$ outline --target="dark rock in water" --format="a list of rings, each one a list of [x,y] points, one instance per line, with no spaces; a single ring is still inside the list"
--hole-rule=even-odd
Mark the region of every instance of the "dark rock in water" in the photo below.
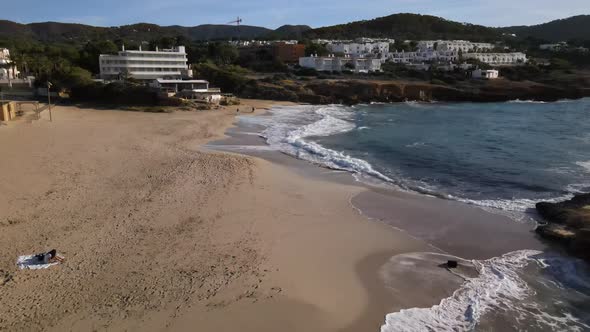
[[[540,225],[536,231],[545,238],[558,241],[566,245],[572,254],[586,259],[590,259],[590,194],[577,195],[572,199],[567,201],[556,203],[541,202],[536,204],[536,208],[539,213],[548,223],[544,225]]]
[[[447,265],[448,268],[457,268],[458,266],[458,262],[454,260],[448,260]]]

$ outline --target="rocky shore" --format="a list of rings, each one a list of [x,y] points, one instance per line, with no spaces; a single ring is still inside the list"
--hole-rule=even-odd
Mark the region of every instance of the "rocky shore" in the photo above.
[[[240,94],[244,97],[283,100],[316,104],[330,104],[334,103],[351,104],[378,102],[429,101],[441,101],[456,102],[460,101],[481,102],[498,102],[516,100],[556,101],[562,99],[576,99],[590,96],[590,88],[583,86],[569,86],[546,84],[528,81],[511,81],[502,79],[493,81],[471,81],[456,85],[442,85],[426,82],[362,80],[340,79],[335,80],[327,79],[315,79],[307,81],[284,80],[273,82],[258,82],[248,87]]]
[[[536,208],[539,213],[548,223],[538,226],[537,231],[542,237],[562,243],[572,254],[588,260],[590,260],[590,193],[575,196],[572,200],[556,203],[541,202],[536,204]]]

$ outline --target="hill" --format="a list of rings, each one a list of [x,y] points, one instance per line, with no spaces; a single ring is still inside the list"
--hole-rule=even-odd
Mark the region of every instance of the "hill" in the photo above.
[[[274,36],[278,39],[301,39],[304,32],[311,30],[312,28],[306,25],[284,25],[273,31],[270,35],[271,37]]]
[[[502,34],[494,29],[478,25],[469,24],[450,21],[439,17],[425,15],[411,14],[395,14],[389,16],[368,20],[355,22],[310,30],[304,33],[304,36],[311,39],[317,38],[336,39],[351,39],[361,37],[386,38],[393,38],[403,40],[432,39],[463,39],[475,41],[489,41],[494,40]]]
[[[21,24],[5,20],[0,20],[0,37],[19,38],[32,38],[36,40],[51,42],[74,41],[86,41],[92,39],[123,39],[140,41],[163,37],[175,37],[181,35],[192,40],[206,40],[240,38],[258,38],[271,34],[273,30],[261,27],[243,25],[239,27],[228,25],[201,25],[192,27],[172,26],[162,26],[146,23],[141,23],[116,27],[97,27],[80,24],[49,22],[25,24]]]
[[[360,37],[391,38],[402,40],[435,39],[463,39],[475,41],[494,41],[500,39],[504,33],[513,33],[522,38],[533,37],[550,41],[558,41],[574,39],[590,40],[590,15],[581,15],[532,26],[520,26],[493,28],[472,24],[456,22],[433,16],[413,14],[396,14],[368,20],[313,29],[305,25],[285,25],[275,30],[254,26],[241,26],[205,24],[192,27],[175,26],[162,26],[146,23],[141,23],[116,27],[97,27],[80,24],[50,22],[22,24],[0,19],[0,37],[17,38],[28,38],[48,42],[84,42],[94,39],[123,39],[133,41],[148,41],[158,38],[183,36],[191,40],[208,40],[241,38],[246,39],[264,38],[269,39],[300,39],[304,38],[349,39]]]
[[[557,20],[542,24],[530,26],[518,26],[499,28],[499,31],[507,33],[513,33],[520,37],[532,37],[554,42],[565,41],[573,39],[590,40],[590,15],[581,15],[563,19]]]

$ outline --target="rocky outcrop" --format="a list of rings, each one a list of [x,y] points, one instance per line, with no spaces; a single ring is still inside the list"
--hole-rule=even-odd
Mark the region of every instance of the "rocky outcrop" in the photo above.
[[[259,82],[249,85],[240,95],[244,97],[296,101],[317,104],[328,104],[332,103],[351,104],[377,102],[426,101],[446,101],[499,102],[519,99],[524,100],[553,101],[561,99],[575,99],[589,95],[590,91],[579,88],[566,88],[531,82],[517,82],[505,80],[491,81],[466,81],[457,86],[432,84],[427,82],[361,80],[344,79],[340,80],[318,79],[304,81],[287,80],[270,83]]]
[[[552,240],[560,242],[567,247],[572,254],[586,259],[590,259],[590,193],[575,196],[573,199],[558,203],[541,202],[536,204],[536,208],[538,212],[548,223],[537,227],[537,232],[543,237]]]

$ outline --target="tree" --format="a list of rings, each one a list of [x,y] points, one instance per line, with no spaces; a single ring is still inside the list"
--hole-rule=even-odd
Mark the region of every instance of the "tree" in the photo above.
[[[306,56],[310,56],[314,55],[321,56],[327,56],[329,53],[328,49],[323,45],[309,42],[311,43],[306,45],[305,52]]]
[[[117,53],[118,49],[116,44],[109,40],[103,40],[97,41],[88,42],[83,48],[81,52],[80,57],[79,63],[81,67],[88,70],[93,73],[98,74],[100,70],[99,65],[99,58],[100,54],[113,54]]]
[[[223,42],[217,42],[215,43],[209,43],[208,48],[208,54],[209,58],[213,60],[216,64],[221,65],[228,65],[233,63],[238,58],[239,54],[237,48],[227,43]]]

